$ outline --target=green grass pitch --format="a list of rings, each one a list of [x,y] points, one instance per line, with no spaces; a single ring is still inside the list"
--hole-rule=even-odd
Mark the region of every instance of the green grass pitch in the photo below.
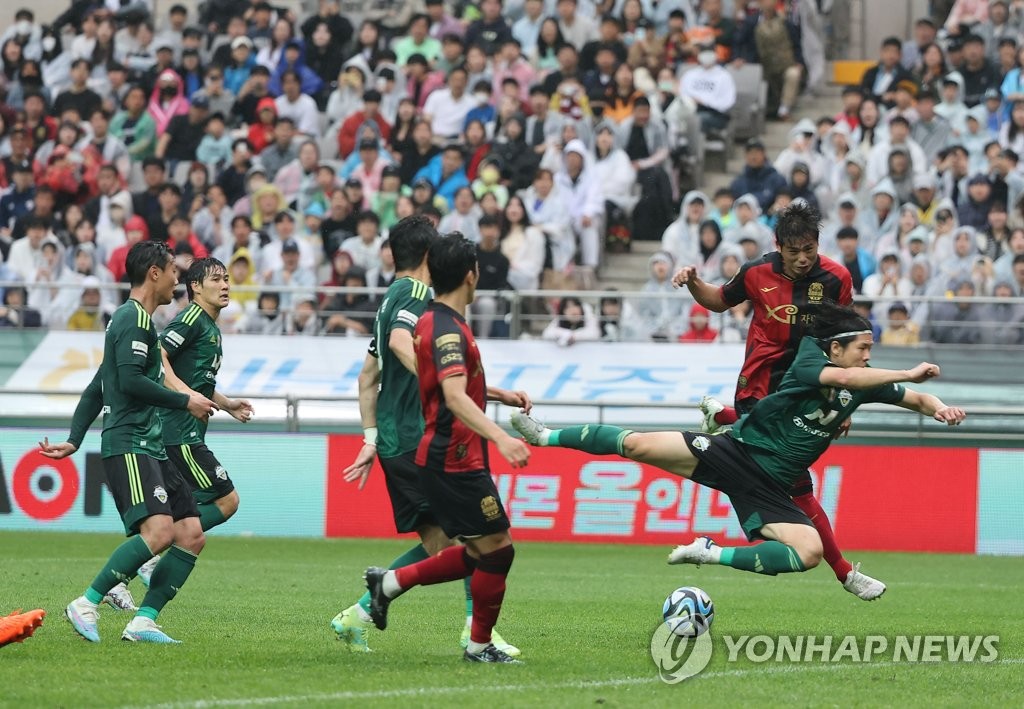
[[[190,581],[158,621],[183,646],[137,646],[118,639],[129,616],[104,607],[100,620],[101,645],[80,640],[63,617],[63,606],[81,592],[119,540],[115,535],[0,533],[0,612],[41,607],[49,613],[45,625],[23,644],[0,649],[0,707],[112,707],[381,706],[450,707],[456,704],[511,707],[586,706],[831,706],[1019,706],[1024,679],[1024,620],[1020,598],[1024,569],[1020,559],[946,555],[850,554],[868,572],[888,582],[889,590],[879,602],[865,603],[842,590],[827,567],[774,579],[718,567],[668,567],[664,562],[667,548],[519,543],[499,630],[522,649],[525,666],[484,666],[463,664],[457,643],[464,612],[461,583],[416,589],[393,604],[388,631],[371,635],[372,655],[350,655],[329,630],[330,617],[361,594],[361,572],[368,564],[386,564],[408,545],[408,541],[278,540],[211,537]],[[828,635],[999,634],[999,660],[994,663],[865,663],[821,664],[728,662],[722,635],[786,633]],[[715,651],[709,666],[700,676],[674,686],[660,682],[648,650],[665,595],[680,585],[699,585],[715,600]],[[135,580],[131,588],[140,602],[143,587]]]

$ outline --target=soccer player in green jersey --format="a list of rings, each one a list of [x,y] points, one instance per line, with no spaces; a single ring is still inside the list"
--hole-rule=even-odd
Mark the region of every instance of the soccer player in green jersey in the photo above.
[[[216,390],[216,377],[223,358],[222,336],[217,323],[220,312],[229,304],[230,288],[227,270],[218,259],[205,258],[194,261],[185,275],[184,280],[190,304],[176,316],[160,335],[165,375],[164,384],[173,390],[188,394],[196,392],[212,400],[217,406],[241,422],[248,422],[254,411],[250,401],[229,398]],[[205,443],[207,423],[178,410],[160,409],[164,444],[168,457],[185,476],[197,504],[202,528],[204,532],[227,521],[238,509],[239,497],[226,470]],[[161,557],[155,556],[138,570],[139,577],[148,587],[152,572]]]
[[[68,441],[60,443],[41,442],[42,454],[57,460],[77,451],[88,428],[102,409],[104,414],[101,448],[106,481],[122,519],[128,540],[117,548],[83,595],[70,602],[65,613],[78,633],[91,642],[99,642],[97,606],[114,586],[134,577],[139,566],[154,555],[169,550],[154,570],[151,585],[136,616],[128,623],[121,638],[135,642],[176,643],[155,624],[156,617],[186,582],[205,543],[197,509],[186,480],[166,456],[158,408],[186,411],[197,419],[206,420],[217,408],[205,395],[174,392],[162,386],[163,370],[159,341],[150,317],[157,307],[171,302],[178,277],[172,254],[164,243],[147,241],[133,245],[126,258],[126,271],[131,283],[130,299],[115,312],[106,331],[103,361],[76,408]]]
[[[364,434],[364,444],[355,461],[344,471],[345,481],[358,481],[361,490],[371,469],[374,458],[379,458],[391,500],[396,528],[399,533],[417,532],[420,542],[393,561],[390,568],[399,568],[424,560],[453,544],[441,528],[422,489],[421,470],[415,463],[415,454],[424,432],[412,332],[430,299],[427,253],[432,242],[439,235],[424,217],[409,217],[399,222],[390,230],[389,239],[397,273],[377,312],[371,344],[359,377],[359,405]],[[369,593],[365,593],[358,601],[335,616],[330,625],[351,651],[368,652],[367,635],[372,624]],[[472,604],[468,576],[465,582],[467,617],[460,643],[468,646],[472,614]],[[491,641],[510,656],[521,652],[494,633]]]
[[[816,309],[812,335],[802,338],[797,354],[777,390],[760,401],[731,430],[715,435],[675,431],[639,433],[608,425],[583,425],[553,431],[526,415],[513,413],[512,424],[532,445],[567,447],[599,455],[614,454],[645,463],[727,494],[748,540],[766,540],[754,546],[722,548],[704,536],[672,550],[668,563],[712,563],[768,575],[804,571],[819,564],[823,553],[821,540],[809,517],[788,496],[792,482],[822,455],[841,426],[861,403],[881,402],[904,407],[953,426],[967,416],[963,409],[948,406],[936,397],[903,387],[902,382],[923,382],[940,375],[938,366],[925,362],[907,371],[867,368],[873,341],[869,322],[842,306],[826,303]]]

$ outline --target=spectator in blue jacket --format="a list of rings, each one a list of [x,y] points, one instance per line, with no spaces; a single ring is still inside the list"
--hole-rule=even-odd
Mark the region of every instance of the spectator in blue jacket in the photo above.
[[[764,143],[755,138],[747,141],[745,153],[745,168],[733,181],[730,188],[734,198],[738,198],[745,194],[753,194],[757,199],[762,210],[766,212],[774,202],[777,192],[787,186],[787,181],[767,160]]]
[[[20,164],[15,166],[12,177],[13,188],[0,198],[0,232],[9,232],[13,227],[16,220],[32,211],[35,194],[35,189],[31,164]]]
[[[301,92],[306,95],[315,96],[323,85],[323,81],[317,73],[306,64],[304,44],[299,40],[293,39],[287,43],[276,68],[270,79],[269,88],[270,94],[276,97],[283,93],[282,80],[284,73],[290,70],[295,72],[299,76]]]
[[[876,271],[876,261],[867,250],[860,247],[858,242],[859,234],[855,227],[843,227],[836,233],[836,238],[840,255],[839,261],[845,266],[850,273],[855,293],[861,293],[864,280]]]
[[[449,204],[449,209],[453,208],[455,194],[461,187],[470,185],[465,171],[463,154],[459,146],[455,144],[449,144],[441,153],[433,158],[414,175],[413,183],[422,178],[428,180],[435,189],[435,194],[445,198]]]

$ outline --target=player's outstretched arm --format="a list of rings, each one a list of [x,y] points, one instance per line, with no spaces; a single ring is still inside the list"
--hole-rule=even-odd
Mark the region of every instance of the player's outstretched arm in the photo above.
[[[376,408],[379,388],[380,371],[376,358],[368,352],[358,378],[360,420],[364,430],[364,444],[353,463],[343,470],[344,481],[348,482],[359,481],[358,489],[363,488],[369,475],[377,451],[376,444],[377,435],[376,418]]]
[[[221,393],[215,390],[213,397],[214,404],[220,409],[228,412],[234,418],[240,422],[244,423],[248,423],[251,419],[254,413],[254,408],[249,400],[241,399],[232,399]]]
[[[870,389],[885,385],[906,382],[920,383],[939,376],[940,370],[938,366],[927,362],[923,362],[910,370],[894,370],[864,367],[850,367],[846,368],[831,366],[824,367],[819,374],[819,383],[825,386],[858,390],[865,389]]]
[[[103,405],[102,386],[99,368],[92,380],[83,392],[72,418],[71,430],[67,442],[55,443],[51,444],[47,438],[39,443],[41,452],[44,456],[54,459],[61,459],[74,453],[80,446],[88,429],[99,414]]]
[[[487,399],[490,401],[497,401],[507,406],[518,408],[528,415],[532,408],[532,401],[529,396],[525,391],[515,391],[507,390],[492,386],[488,386],[487,391]]]
[[[966,417],[966,411],[959,407],[948,406],[937,397],[933,395],[906,389],[903,399],[897,404],[904,408],[915,411],[925,416],[931,417],[940,422],[951,426],[960,424]]]
[[[723,312],[730,307],[722,297],[722,293],[720,288],[703,281],[697,274],[697,267],[692,265],[680,268],[673,277],[672,282],[675,287],[687,287],[696,302],[713,312]]]
[[[466,376],[461,373],[449,375],[441,381],[441,388],[448,408],[459,420],[474,432],[495,443],[501,454],[515,468],[523,467],[527,464],[530,453],[529,449],[523,441],[512,437],[487,416],[483,410],[479,408],[466,391]]]

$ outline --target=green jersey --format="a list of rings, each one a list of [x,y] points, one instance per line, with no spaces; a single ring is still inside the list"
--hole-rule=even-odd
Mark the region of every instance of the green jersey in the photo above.
[[[195,391],[212,400],[216,385],[216,377],[223,358],[221,333],[217,324],[204,309],[193,302],[180,313],[165,329],[160,336],[160,340],[175,373],[184,383]],[[162,410],[160,414],[163,426],[163,441],[166,446],[199,443],[204,441],[208,423],[194,417],[186,411]]]
[[[389,347],[391,333],[396,329],[404,329],[412,333],[429,300],[429,286],[411,277],[404,277],[393,282],[389,287],[375,317],[373,336],[369,351],[377,360],[380,373],[380,384],[377,404],[378,454],[385,459],[416,451],[423,434],[424,424],[417,377],[406,369]]]
[[[115,311],[106,331],[103,362],[90,384],[84,392],[72,420],[72,430],[68,440],[79,447],[89,426],[101,410],[104,414],[101,448],[102,457],[109,457],[129,453],[142,454],[159,459],[166,459],[160,420],[156,407],[186,409],[189,399],[188,395],[171,391],[163,387],[163,367],[158,337],[149,315],[138,301],[130,299]]]
[[[834,366],[813,338],[804,336],[799,346],[795,360],[784,376],[777,390],[757,403],[749,414],[741,418],[733,427],[731,435],[746,445],[751,455],[764,471],[788,489],[798,476],[817,460],[828,447],[843,421],[849,418],[860,404],[872,402],[896,404],[903,400],[905,388],[898,384],[889,384],[866,390],[854,390],[824,386],[820,382],[820,374],[825,367]]]

